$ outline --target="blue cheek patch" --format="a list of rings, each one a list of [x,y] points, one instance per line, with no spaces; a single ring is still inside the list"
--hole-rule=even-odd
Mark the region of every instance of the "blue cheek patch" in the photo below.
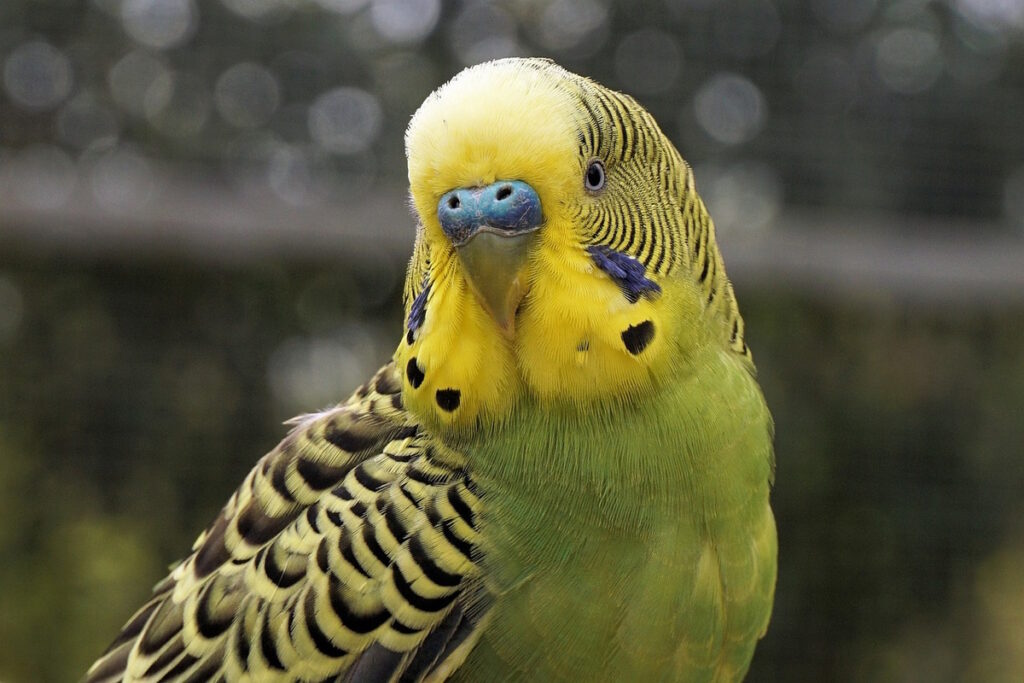
[[[596,265],[613,279],[619,286],[627,300],[631,303],[636,303],[642,295],[652,298],[661,292],[660,286],[655,282],[647,277],[645,266],[639,261],[630,255],[613,250],[603,245],[592,245],[587,247],[587,251]]]
[[[423,324],[425,320],[427,299],[430,291],[430,284],[428,280],[414,300],[411,306],[407,322],[407,327],[408,331],[406,337],[407,342],[410,346],[415,339],[415,333]]]

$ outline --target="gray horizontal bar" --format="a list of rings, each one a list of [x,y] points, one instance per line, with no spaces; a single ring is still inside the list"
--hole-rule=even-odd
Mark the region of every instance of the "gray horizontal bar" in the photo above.
[[[28,206],[8,190],[0,187],[0,246],[29,252],[130,257],[137,255],[170,255],[203,261],[228,263],[268,258],[405,258],[414,239],[414,220],[403,188],[379,189],[345,200],[294,207],[269,192],[248,195],[222,182],[178,173],[157,178],[157,192],[146,201],[114,210],[98,205],[92,194],[80,186],[61,206],[50,209]],[[784,286],[801,288],[823,296],[887,294],[939,301],[957,300],[993,304],[1024,301],[1024,234],[1013,235],[1000,226],[917,217],[855,216],[839,211],[786,211],[768,228],[747,235],[736,229],[719,234],[729,273],[740,288]]]

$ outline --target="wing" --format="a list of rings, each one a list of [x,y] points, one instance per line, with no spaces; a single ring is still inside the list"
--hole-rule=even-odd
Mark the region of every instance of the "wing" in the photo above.
[[[475,543],[480,503],[475,486],[460,457],[421,432],[402,408],[399,377],[389,364],[346,402],[327,412],[297,418],[293,429],[276,448],[259,461],[213,523],[197,540],[190,555],[155,588],[153,597],[127,623],[121,633],[86,675],[86,682],[246,680],[265,681],[393,681],[443,680],[462,663],[481,629],[491,602],[482,586]]]

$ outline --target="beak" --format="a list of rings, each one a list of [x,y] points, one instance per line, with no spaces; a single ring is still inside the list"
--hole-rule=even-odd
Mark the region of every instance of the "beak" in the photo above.
[[[468,281],[480,301],[506,335],[513,336],[516,311],[528,288],[526,272],[530,247],[535,242],[543,220],[539,196],[529,184],[521,181],[500,181],[484,187],[460,188],[452,190],[442,196],[438,204],[438,216],[442,229],[455,246]]]

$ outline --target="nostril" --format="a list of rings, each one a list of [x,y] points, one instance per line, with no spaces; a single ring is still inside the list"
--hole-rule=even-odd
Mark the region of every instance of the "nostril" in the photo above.
[[[453,195],[447,200],[447,204],[449,208],[454,210],[460,208],[460,201],[457,195]]]
[[[501,201],[511,196],[513,190],[510,185],[505,185],[498,189],[496,196],[496,200]]]

